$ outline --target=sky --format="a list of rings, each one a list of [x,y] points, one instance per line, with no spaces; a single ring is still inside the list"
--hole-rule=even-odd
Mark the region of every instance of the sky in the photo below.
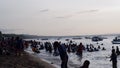
[[[7,33],[26,34],[38,35],[51,36],[56,36],[73,35],[83,35],[102,34],[115,34],[120,33],[120,10],[120,0],[0,0],[0,31],[2,31],[3,33]]]

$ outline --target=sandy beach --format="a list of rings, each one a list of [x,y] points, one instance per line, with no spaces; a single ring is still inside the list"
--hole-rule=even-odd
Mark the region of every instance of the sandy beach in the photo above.
[[[55,67],[48,63],[43,61],[39,58],[39,59],[35,57],[28,54],[29,53],[23,52],[25,53],[21,56],[17,56],[9,55],[10,56],[5,55],[1,55],[0,58],[0,68],[55,68]]]

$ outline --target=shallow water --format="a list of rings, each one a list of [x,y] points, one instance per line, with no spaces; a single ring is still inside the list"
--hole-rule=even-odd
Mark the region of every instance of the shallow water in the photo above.
[[[76,68],[80,67],[85,60],[89,60],[90,61],[90,65],[89,68],[112,68],[112,62],[108,61],[111,59],[109,58],[108,58],[111,54],[111,52],[112,46],[119,46],[119,48],[120,48],[119,44],[115,44],[113,45],[111,42],[114,37],[115,36],[107,36],[108,39],[104,39],[103,41],[98,42],[99,44],[96,44],[96,42],[93,42],[89,39],[83,39],[85,38],[78,40],[72,40],[78,44],[81,42],[84,44],[82,45],[91,44],[92,44],[96,47],[99,45],[102,47],[104,46],[106,49],[105,51],[99,50],[101,51],[94,52],[90,52],[84,51],[83,56],[83,58],[81,62],[79,58],[75,53],[72,53],[68,54],[69,58],[68,65],[69,68]],[[40,58],[45,60],[46,61],[50,63],[54,63],[52,64],[58,67],[56,68],[60,68],[61,61],[59,56],[56,57],[51,54],[47,53],[46,52],[45,50],[41,50],[41,53],[39,54],[34,54],[30,48],[29,47],[26,51],[30,53],[35,55],[36,56],[40,57]],[[62,41],[63,43],[67,43],[67,40],[66,42],[64,37],[63,39],[59,40]],[[51,39],[49,40],[46,41],[53,42],[57,39]],[[120,64],[120,56],[118,56],[118,64]],[[44,41],[42,40],[36,40],[38,41],[45,42],[45,39]],[[117,68],[120,68],[120,65],[116,65],[119,67]],[[104,45],[101,45],[102,42]]]

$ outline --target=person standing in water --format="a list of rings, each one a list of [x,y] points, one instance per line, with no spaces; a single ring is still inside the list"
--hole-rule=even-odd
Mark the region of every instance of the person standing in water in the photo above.
[[[68,68],[67,65],[68,60],[68,56],[66,50],[65,44],[60,44],[59,42],[58,49],[60,56],[62,62],[61,63],[61,68]]]
[[[83,51],[84,47],[83,47],[82,43],[80,43],[77,50],[76,54],[82,59]]]
[[[117,56],[115,50],[116,49],[112,49],[112,53],[110,57],[111,58],[110,61],[112,61],[112,68],[117,68]]]

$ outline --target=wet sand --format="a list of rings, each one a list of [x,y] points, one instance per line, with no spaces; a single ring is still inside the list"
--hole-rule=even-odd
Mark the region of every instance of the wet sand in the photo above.
[[[29,55],[28,53],[24,52],[22,56],[18,56],[10,55],[9,56],[5,55],[0,55],[0,68],[55,68],[53,65],[41,60],[42,59]]]

